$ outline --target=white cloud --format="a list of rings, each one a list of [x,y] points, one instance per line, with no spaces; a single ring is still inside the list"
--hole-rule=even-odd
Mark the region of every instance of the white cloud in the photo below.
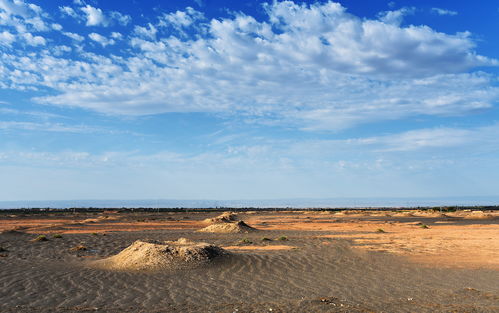
[[[108,45],[112,45],[116,42],[112,39],[109,39],[99,34],[95,33],[92,33],[88,35],[90,39],[97,42],[103,46],[104,47],[106,47]]]
[[[84,37],[78,34],[70,32],[63,32],[63,36],[64,35],[74,40],[79,41],[83,41],[84,39]]]
[[[16,1],[0,0],[0,10],[4,10],[7,14],[12,15],[20,16],[26,19],[29,15],[28,6],[22,1]]]
[[[119,40],[123,38],[123,35],[121,33],[117,32],[112,32],[111,35],[112,38]]]
[[[156,37],[157,29],[150,23],[148,23],[147,27],[137,26],[135,26],[134,30],[134,34],[141,37],[151,39],[153,40],[157,38]]]
[[[15,40],[15,36],[11,33],[7,31],[4,31],[0,33],[0,44],[10,46]]]
[[[445,15],[454,16],[458,14],[458,13],[459,12],[450,10],[438,8],[432,8],[431,11],[432,13],[440,15]]]
[[[390,11],[383,12],[379,14],[379,19],[383,22],[387,24],[391,24],[396,26],[400,26],[403,20],[404,16],[412,14],[416,13],[415,12],[415,8],[411,7],[412,8],[402,8],[398,10]]]
[[[109,22],[103,13],[101,9],[93,7],[89,5],[87,5],[84,7],[79,8],[86,14],[86,25],[89,26],[97,26],[99,25],[106,26],[110,23]]]
[[[4,25],[14,27],[18,32],[23,33],[28,31],[48,31],[50,28],[43,19],[48,16],[38,5],[30,4],[20,0],[11,1],[7,0],[0,0],[0,25]]]
[[[204,19],[204,14],[190,7],[186,7],[185,11],[177,11],[174,13],[164,14],[161,16],[159,18],[158,26],[161,27],[171,26],[175,28],[180,29],[185,28],[191,26],[195,22]]]
[[[102,9],[91,6],[82,2],[74,2],[78,5],[82,5],[77,9],[83,13],[83,15],[79,15],[77,11],[71,7],[67,6],[58,7],[63,14],[73,17],[79,21],[85,21],[86,26],[102,26],[106,27],[115,23],[125,26],[131,22],[131,17],[116,11],[104,12]]]
[[[54,49],[54,55],[59,56],[63,55],[65,53],[71,52],[72,50],[72,48],[68,46],[64,45],[59,45],[61,46],[56,46],[52,49]]]
[[[94,128],[86,126],[82,126],[66,125],[58,123],[52,123],[48,122],[44,123],[33,122],[15,121],[0,121],[0,130],[10,130],[14,129],[19,130],[35,131],[52,132],[80,133],[89,133],[93,132],[100,131],[98,128]]]
[[[36,98],[42,103],[80,107],[108,113],[137,115],[171,112],[216,112],[236,116],[246,122],[281,123],[308,130],[337,130],[363,123],[424,115],[457,115],[490,108],[499,97],[496,75],[473,71],[474,67],[498,65],[498,61],[476,54],[474,41],[469,33],[445,34],[424,26],[400,26],[402,15],[410,13],[410,9],[385,12],[376,19],[362,19],[348,13],[340,4],[332,2],[307,5],[284,1],[265,5],[266,18],[259,21],[249,15],[237,14],[229,18],[205,21],[191,9],[161,16],[159,25],[135,26],[129,43],[133,53],[124,52],[119,56],[105,56],[83,51],[78,60],[57,57],[45,51],[20,58],[8,53],[2,62],[22,73],[15,77],[0,73],[3,84],[12,88],[23,88],[36,86],[53,88],[59,94]],[[105,46],[122,36],[108,38],[93,32],[91,39]],[[103,24],[104,12],[96,9],[102,16],[92,20],[91,24]],[[190,27],[195,36],[185,37],[183,27]],[[77,40],[83,38],[78,34],[63,33]],[[172,26],[167,32],[161,27]]]
[[[119,12],[115,11],[111,11],[109,14],[110,18],[116,21],[120,24],[124,26],[128,25],[131,21],[132,20],[130,16],[129,15],[125,15]]]
[[[23,36],[24,39],[29,45],[34,46],[44,46],[46,43],[46,41],[44,37],[38,36],[34,36],[30,33],[24,33]]]
[[[61,31],[63,29],[62,25],[61,25],[57,23],[54,23],[51,25],[52,29],[59,31]]]
[[[73,8],[72,8],[68,6],[61,6],[63,7],[59,7],[59,9],[63,14],[77,19],[78,15]]]

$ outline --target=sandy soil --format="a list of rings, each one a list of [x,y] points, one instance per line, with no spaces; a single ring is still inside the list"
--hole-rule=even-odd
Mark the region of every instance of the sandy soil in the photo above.
[[[0,231],[19,230],[0,234],[0,312],[285,312],[499,312],[499,214],[486,212],[478,214],[465,213],[451,215],[395,212],[368,213],[347,211],[339,214],[313,212],[259,212],[248,214],[237,214],[239,218],[260,231],[243,234],[200,233],[196,231],[206,226],[206,219],[216,217],[220,213],[112,213],[100,214],[66,213],[0,215]],[[117,254],[137,240],[176,240],[181,237],[214,244],[231,252],[230,257],[215,260],[199,268],[177,271],[142,273],[96,269],[88,264]],[[31,241],[42,233],[48,241]]]

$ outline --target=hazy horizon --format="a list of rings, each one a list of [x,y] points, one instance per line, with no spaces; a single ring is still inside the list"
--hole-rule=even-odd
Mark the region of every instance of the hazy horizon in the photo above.
[[[88,208],[114,208],[118,207],[135,208],[141,207],[148,208],[174,208],[178,207],[189,208],[204,208],[227,207],[239,208],[244,207],[267,208],[275,207],[278,208],[288,207],[295,208],[349,208],[370,207],[374,208],[379,207],[421,207],[444,206],[486,206],[499,205],[499,196],[479,197],[466,197],[461,197],[408,198],[388,198],[384,197],[372,198],[300,198],[278,199],[241,199],[227,200],[205,199],[146,199],[124,200],[101,199],[87,200],[49,200],[27,201],[0,201],[0,209],[35,208],[71,208],[75,207]]]

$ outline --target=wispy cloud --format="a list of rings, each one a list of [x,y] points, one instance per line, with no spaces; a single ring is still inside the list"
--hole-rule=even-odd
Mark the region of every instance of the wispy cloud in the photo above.
[[[458,12],[456,11],[446,9],[438,8],[432,8],[431,11],[432,13],[440,15],[446,15],[453,16],[458,15]]]
[[[0,130],[24,130],[33,131],[56,132],[81,133],[86,133],[103,132],[104,130],[98,127],[91,127],[83,125],[80,126],[76,125],[69,125],[58,123],[47,122],[43,123],[32,122],[18,121],[0,121]]]

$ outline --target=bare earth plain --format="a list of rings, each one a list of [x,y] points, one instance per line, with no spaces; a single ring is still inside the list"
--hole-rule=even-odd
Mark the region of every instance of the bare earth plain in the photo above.
[[[207,219],[218,216],[220,212],[205,213],[189,212],[178,213],[114,212],[84,213],[0,214],[0,312],[499,312],[499,213],[463,211],[448,213],[413,211],[350,211],[336,212],[254,212],[238,213],[236,217],[257,230],[237,233],[214,233],[197,231],[208,226]],[[137,240],[152,242],[173,242],[180,238],[212,244],[224,249],[228,253],[195,267],[144,271],[111,270],[91,265],[119,253]],[[42,234],[49,240],[32,241]]]

